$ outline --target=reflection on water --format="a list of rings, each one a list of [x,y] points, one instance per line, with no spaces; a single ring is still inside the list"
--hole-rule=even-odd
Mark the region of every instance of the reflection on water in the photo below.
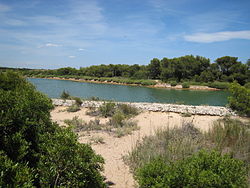
[[[37,88],[39,90],[47,95],[52,98],[59,98],[63,90],[68,91],[71,95],[83,98],[88,98],[94,96],[104,99],[117,101],[136,102],[149,102],[166,103],[170,103],[183,102],[184,104],[197,105],[203,105],[201,104],[220,106],[225,106],[227,103],[227,98],[230,94],[226,91],[213,91],[181,90],[161,89],[120,85],[104,84],[88,83],[60,80],[43,79],[35,78],[29,78],[28,80],[34,84]]]

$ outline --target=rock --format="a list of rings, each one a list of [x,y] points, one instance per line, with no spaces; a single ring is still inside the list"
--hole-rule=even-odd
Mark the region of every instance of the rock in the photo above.
[[[172,104],[152,103],[140,103],[120,102],[115,102],[118,104],[127,104],[142,110],[158,112],[168,112],[185,113],[189,113],[195,115],[205,115],[220,116],[224,116],[229,115],[234,116],[237,114],[229,108],[217,106],[202,106],[182,105]],[[53,99],[52,100],[53,104],[57,106],[70,106],[76,102],[73,100]],[[83,101],[82,106],[83,107],[99,107],[105,102],[101,101]]]

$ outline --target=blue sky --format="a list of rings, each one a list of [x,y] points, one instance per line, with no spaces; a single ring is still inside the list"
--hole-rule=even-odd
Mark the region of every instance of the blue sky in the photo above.
[[[216,58],[228,55],[238,57],[240,61],[245,62],[250,58],[250,0],[244,0],[0,0],[0,66],[36,68],[56,68],[69,66],[78,68],[92,65],[107,64],[148,64],[152,58],[161,58],[165,57],[172,58],[191,54],[205,56],[213,62]]]

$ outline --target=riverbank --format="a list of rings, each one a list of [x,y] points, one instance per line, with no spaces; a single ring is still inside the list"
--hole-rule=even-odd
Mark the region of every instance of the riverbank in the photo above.
[[[194,85],[190,85],[189,88],[183,88],[182,85],[178,84],[175,86],[171,86],[171,84],[163,83],[164,82],[155,81],[155,84],[144,84],[146,85],[140,84],[135,84],[124,83],[112,81],[105,80],[103,81],[93,79],[91,80],[71,78],[67,78],[51,77],[47,77],[45,78],[41,78],[42,79],[46,79],[61,80],[65,80],[77,82],[95,83],[100,84],[107,84],[120,85],[133,86],[137,86],[153,88],[158,88],[175,89],[193,90],[200,90],[217,91],[222,89],[213,88],[208,86]],[[29,77],[32,78],[39,78],[41,77]]]
[[[139,103],[119,102],[115,102],[117,103],[124,104],[128,104],[139,109],[147,111],[158,112],[171,112],[185,114],[200,115],[221,116],[227,116],[227,115],[231,116],[235,116],[237,114],[229,108],[225,107],[215,106],[203,106],[183,105],[173,104],[153,103]],[[70,106],[76,102],[73,100],[53,99],[52,100],[53,104],[56,106]],[[93,107],[97,107],[101,106],[104,102],[105,101],[83,101],[82,106],[82,107],[86,107],[88,108]]]

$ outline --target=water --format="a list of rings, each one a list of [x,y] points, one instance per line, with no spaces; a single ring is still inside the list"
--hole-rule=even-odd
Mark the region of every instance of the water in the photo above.
[[[51,98],[59,98],[63,90],[68,91],[72,96],[76,96],[82,98],[88,98],[94,96],[98,97],[102,99],[118,101],[131,102],[145,102],[168,103],[176,103],[180,102],[185,104],[194,105],[202,105],[225,106],[227,103],[227,97],[229,96],[229,92],[225,91],[218,91],[184,90],[161,89],[132,86],[105,84],[87,83],[62,80],[43,79],[35,78],[29,78],[28,80],[34,84],[37,88],[37,89],[46,94]]]

